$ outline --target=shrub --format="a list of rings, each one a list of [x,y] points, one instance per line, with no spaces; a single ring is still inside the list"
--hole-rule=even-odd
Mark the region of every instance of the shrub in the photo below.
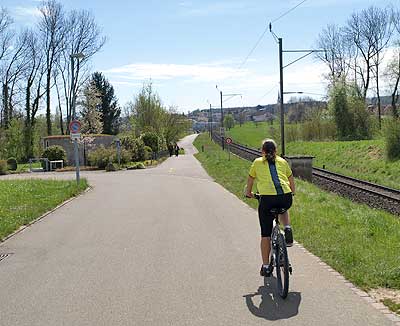
[[[102,144],[100,147],[95,150],[90,152],[88,155],[88,162],[90,166],[96,166],[101,169],[104,169],[110,161],[110,157],[112,162],[113,150],[109,148],[105,148]]]
[[[159,144],[160,140],[158,136],[155,132],[147,132],[143,134],[142,134],[141,138],[146,146],[150,147],[153,153],[154,152],[158,152],[159,150]]]
[[[106,148],[102,145],[94,151],[91,151],[88,155],[88,162],[90,166],[96,166],[101,169],[105,169],[109,162],[116,164],[118,163],[118,154],[116,149],[110,147]],[[131,153],[127,150],[121,148],[120,159],[120,164],[124,164],[128,163],[131,159]]]
[[[146,153],[145,152],[145,145],[142,139],[140,138],[135,138],[132,136],[124,136],[122,137],[121,138],[121,142],[122,146],[125,150],[129,151],[131,155],[131,159],[130,160],[135,162],[140,161],[144,161]]]
[[[123,164],[127,164],[131,159],[131,154],[128,150],[122,149],[121,148],[120,159],[120,163]],[[118,161],[117,157],[115,157],[115,163],[119,162]]]
[[[373,131],[371,118],[366,108],[365,100],[360,96],[360,92],[356,86],[347,85],[345,81],[337,81],[331,90],[329,95],[330,97],[328,105],[332,113],[337,129],[337,133],[340,140],[352,140],[371,139]]]
[[[53,146],[51,146],[44,150],[42,154],[42,157],[46,158],[50,161],[59,160],[63,160],[65,163],[66,157],[66,153],[62,146],[55,145]]]
[[[387,158],[390,160],[396,160],[400,159],[400,120],[397,119],[392,121],[392,122],[387,124],[385,139],[386,151]]]
[[[144,161],[146,159],[145,155],[146,155],[144,142],[140,139],[135,139],[134,147],[132,151],[132,161],[136,162],[140,161]]]
[[[3,175],[7,174],[7,161],[3,160],[0,160],[0,175]]]
[[[9,170],[16,171],[17,169],[17,160],[15,158],[11,157],[7,159],[7,163],[8,167]]]
[[[144,160],[148,160],[152,158],[153,151],[151,147],[147,146],[144,147],[145,152],[145,156]]]
[[[112,162],[109,162],[106,166],[105,168],[106,172],[111,172],[116,171],[116,168]]]

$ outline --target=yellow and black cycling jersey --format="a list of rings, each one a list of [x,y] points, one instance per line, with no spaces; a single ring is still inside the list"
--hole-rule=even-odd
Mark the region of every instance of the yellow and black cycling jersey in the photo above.
[[[280,157],[276,156],[275,162],[272,163],[267,161],[265,157],[261,157],[254,160],[251,166],[249,173],[250,176],[256,179],[258,193],[261,195],[279,195],[289,193],[291,192],[289,181],[289,177],[293,174],[287,161]]]

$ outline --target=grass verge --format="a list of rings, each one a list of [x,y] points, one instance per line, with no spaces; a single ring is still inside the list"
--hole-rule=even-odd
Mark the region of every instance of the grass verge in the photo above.
[[[311,155],[315,157],[314,162],[314,166],[319,167],[325,165],[326,169],[332,171],[368,181],[388,186],[393,188],[400,189],[400,175],[398,172],[400,169],[400,160],[396,161],[388,161],[385,157],[385,149],[384,138],[379,139],[356,141],[302,141],[288,142],[286,149],[287,155]],[[251,123],[246,123],[242,127],[236,126],[227,133],[237,142],[255,148],[260,148],[263,139],[277,136],[276,133],[272,134],[269,125],[262,123],[257,126]],[[292,125],[288,125],[288,131]]]
[[[297,192],[291,212],[295,239],[307,249],[316,255],[359,287],[365,290],[381,287],[385,288],[400,289],[400,220],[391,214],[361,205],[331,193],[324,192],[312,184],[296,179]],[[243,191],[247,178],[249,168],[251,163],[232,155],[228,162],[228,154],[222,151],[219,146],[211,142],[207,134],[202,134],[196,140],[194,144],[200,151],[202,144],[205,148],[205,152],[199,152],[196,156],[208,173],[220,184],[253,207],[257,205],[256,201],[243,198]]]
[[[400,305],[399,303],[395,303],[393,300],[389,299],[386,299],[382,300],[382,303],[388,307],[391,311],[396,313],[400,315]]]
[[[71,197],[76,196],[87,188],[88,184],[86,180],[82,179],[78,187],[75,181],[44,180],[34,179],[26,180],[0,180],[0,240],[15,231],[22,226],[28,224],[46,212],[52,209]]]

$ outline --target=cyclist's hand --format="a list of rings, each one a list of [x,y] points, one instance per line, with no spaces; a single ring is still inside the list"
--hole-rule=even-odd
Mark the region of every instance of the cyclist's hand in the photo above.
[[[244,195],[248,198],[254,198],[254,194],[251,192],[246,192],[246,195]]]

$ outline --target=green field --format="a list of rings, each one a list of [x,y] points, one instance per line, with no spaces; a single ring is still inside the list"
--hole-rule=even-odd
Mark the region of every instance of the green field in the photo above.
[[[400,289],[400,266],[399,262],[400,242],[400,220],[391,214],[378,210],[372,209],[365,205],[357,204],[334,194],[328,193],[309,183],[296,180],[297,193],[291,213],[295,239],[359,287],[366,289],[381,287]],[[206,150],[195,155],[212,177],[220,184],[253,207],[257,205],[256,200],[243,199],[243,191],[247,178],[250,162],[240,159],[232,154],[230,162],[226,153],[208,139],[208,135],[202,134],[195,140],[195,145],[199,150],[203,144]]]
[[[325,166],[326,169],[332,171],[398,189],[400,189],[400,161],[388,162],[385,158],[384,139],[380,139],[359,141],[346,141],[306,142],[302,141],[296,142],[288,142],[286,148],[286,155],[310,155],[315,157],[314,162],[314,166],[319,167]],[[258,127],[251,123],[247,123],[241,127],[236,126],[228,132],[235,142],[247,145],[254,148],[260,148],[261,141],[268,137],[274,137],[274,132],[272,136],[269,127],[266,123],[260,123]]]
[[[69,198],[77,195],[88,187],[87,181],[83,179],[78,187],[75,181],[64,181],[48,180],[30,179],[28,180],[0,180],[0,240],[15,231],[20,227],[29,223],[40,216],[63,202]]]

